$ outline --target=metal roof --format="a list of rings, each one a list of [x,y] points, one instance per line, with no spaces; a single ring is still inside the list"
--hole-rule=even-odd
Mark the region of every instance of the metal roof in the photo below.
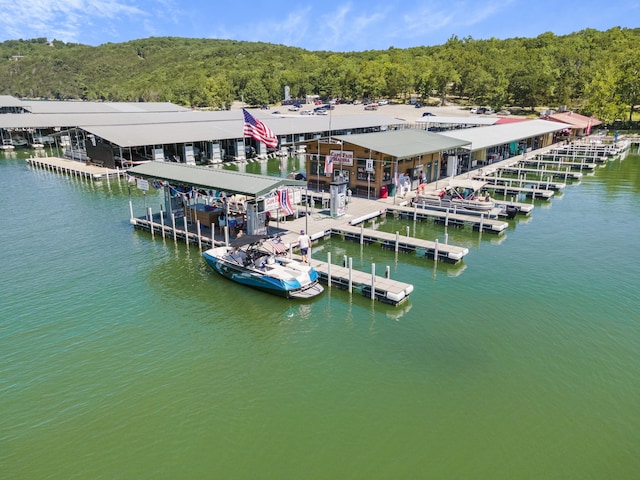
[[[173,115],[173,121],[165,123],[151,123],[131,125],[79,125],[82,129],[121,147],[126,147],[204,141],[239,139],[244,137],[243,128],[244,122],[242,116],[225,120],[198,119],[186,114]],[[392,125],[402,125],[404,121],[394,118],[378,116],[348,115],[341,115],[331,118],[327,116],[273,117],[257,116],[278,136],[298,134],[310,134],[335,131],[340,132],[362,129],[387,128]]]
[[[534,119],[527,121],[482,127],[471,128],[440,132],[440,135],[461,140],[465,140],[471,144],[471,150],[479,150],[545,134],[571,127],[566,124],[551,121]]]
[[[18,99],[12,96],[8,95],[0,95],[0,108],[3,107],[23,107],[23,106],[22,102]]]
[[[602,121],[599,120],[592,117],[591,118],[571,111],[567,112],[562,112],[554,113],[548,116],[550,120],[564,123],[569,124],[574,128],[580,128],[585,129],[589,127],[589,125],[594,126],[602,124]]]
[[[167,102],[98,102],[76,101],[38,100],[25,100],[6,95],[0,96],[0,107],[7,106],[24,108],[34,114],[40,114],[99,113],[138,112],[167,112],[188,111],[189,109]]]
[[[457,116],[426,116],[418,118],[415,123],[438,124],[465,125],[493,125],[500,119],[499,117],[467,116],[455,117]]]
[[[307,187],[307,182],[305,181],[243,173],[216,168],[161,162],[148,162],[129,169],[129,174],[140,177],[184,184],[206,189],[213,189],[227,192],[229,194],[242,194],[257,197],[264,195],[279,187],[288,186]]]
[[[345,135],[333,136],[334,139],[360,146],[378,152],[390,155],[397,158],[408,158],[426,154],[440,152],[468,145],[469,141],[450,138],[434,133],[421,130],[409,129],[402,129],[383,132],[352,135]]]
[[[70,128],[77,127],[117,145],[124,147],[232,139],[243,138],[244,119],[241,110],[204,112],[185,109],[177,112],[127,112],[105,113],[70,113],[6,114],[0,115],[0,128],[10,129],[51,128]],[[313,116],[270,114],[260,110],[251,110],[252,115],[264,122],[277,136],[331,132],[342,133],[359,129],[382,129],[407,123],[403,120],[391,117],[372,115],[337,115]]]

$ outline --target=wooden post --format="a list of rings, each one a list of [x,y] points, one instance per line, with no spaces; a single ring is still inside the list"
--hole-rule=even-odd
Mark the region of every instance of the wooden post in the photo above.
[[[348,262],[348,292],[351,293],[352,291],[352,277],[353,265],[353,261],[352,257],[349,257]]]
[[[331,263],[331,252],[328,252],[327,255],[327,269],[328,283],[328,287],[331,287],[332,285]]]

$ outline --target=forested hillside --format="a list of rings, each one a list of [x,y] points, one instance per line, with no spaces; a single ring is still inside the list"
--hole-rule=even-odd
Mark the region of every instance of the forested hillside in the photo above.
[[[282,99],[285,84],[290,87],[291,96],[300,98],[314,93],[324,98],[388,98],[403,102],[416,94],[424,98],[454,98],[470,104],[487,105],[497,110],[511,106],[529,109],[542,106],[555,107],[562,105],[608,121],[630,119],[640,93],[640,29],[615,28],[607,31],[585,30],[564,37],[546,33],[535,38],[525,38],[477,40],[453,37],[441,46],[344,53],[313,51],[273,44],[210,39],[150,38],[115,44],[109,43],[97,47],[39,39],[0,42],[0,93],[25,98],[72,99],[115,101],[168,101],[183,105],[224,108],[242,97],[247,104],[277,103]]]

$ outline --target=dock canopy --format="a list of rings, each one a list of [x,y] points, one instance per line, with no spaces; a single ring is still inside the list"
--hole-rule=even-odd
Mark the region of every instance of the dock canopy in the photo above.
[[[224,191],[230,194],[239,194],[256,197],[264,195],[278,188],[289,186],[306,187],[307,181],[258,175],[205,167],[161,162],[148,162],[132,168],[128,171],[130,175],[148,179],[152,179],[193,186],[197,188],[211,189]]]

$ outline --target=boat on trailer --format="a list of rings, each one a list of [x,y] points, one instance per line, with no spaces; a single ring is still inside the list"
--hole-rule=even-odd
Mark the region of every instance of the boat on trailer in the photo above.
[[[425,192],[424,189],[419,189],[413,201],[416,205],[437,206],[447,208],[452,208],[483,212],[488,212],[496,207],[495,202],[490,198],[489,194],[483,191],[486,187],[487,183],[483,181],[462,179],[464,180],[451,180],[448,186],[442,188],[436,191]]]
[[[272,237],[261,235],[247,235],[234,239],[228,246],[214,247],[202,253],[208,265],[221,275],[238,283],[283,297],[300,299],[311,298],[323,293],[324,289],[319,282],[319,276],[314,267],[286,256],[287,248],[278,237]]]

